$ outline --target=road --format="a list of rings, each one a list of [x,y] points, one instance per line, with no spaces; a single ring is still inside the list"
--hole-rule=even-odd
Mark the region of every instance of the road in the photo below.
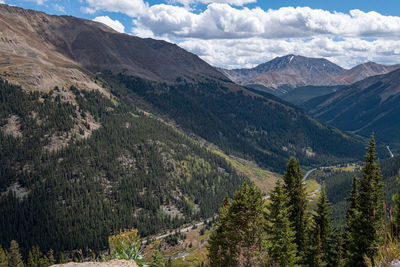
[[[189,226],[182,229],[172,231],[168,233],[154,237],[153,240],[158,240],[172,235],[176,233],[176,232],[181,233],[186,232],[194,227],[194,226],[197,227],[204,225],[204,220],[203,222],[197,223]],[[215,218],[211,218],[205,221],[207,222],[208,223]],[[146,244],[147,240],[143,240],[142,243],[142,244]]]
[[[303,176],[303,180],[302,180],[303,182],[307,179],[310,174],[316,170],[318,169],[316,168],[310,170]],[[267,195],[263,197],[264,200],[269,199],[269,195]]]
[[[304,175],[303,180],[303,182],[306,180],[311,173],[317,170],[317,168],[315,168],[310,170]]]

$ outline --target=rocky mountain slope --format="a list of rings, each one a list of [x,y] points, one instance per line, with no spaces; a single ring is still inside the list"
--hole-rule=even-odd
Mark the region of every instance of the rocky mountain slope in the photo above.
[[[232,69],[234,70],[218,69],[233,81],[239,84],[249,86],[270,92],[276,95],[283,95],[298,87],[312,86],[316,87],[321,86],[328,86],[347,85],[361,80],[367,77],[377,75],[384,74],[394,70],[400,67],[400,65],[387,66],[371,62],[359,65],[347,70],[323,58],[310,58],[294,55],[286,55],[288,56],[279,57],[250,69]]]
[[[304,106],[317,118],[341,129],[362,135],[367,136],[374,132],[378,140],[399,145],[398,134],[400,127],[400,70],[396,70],[387,74],[370,77],[328,95],[315,98],[307,102]]]
[[[209,76],[214,78],[225,79],[220,73],[193,54],[187,52],[175,45],[166,42],[149,39],[142,39],[119,33],[100,23],[67,16],[53,16],[43,13],[0,4],[0,59],[2,63],[0,67],[0,72],[2,76],[10,81],[32,88],[49,90],[56,86],[80,85],[87,87],[99,89],[97,85],[90,80],[90,70],[101,68],[106,68],[116,73],[122,72],[144,78],[149,80],[175,82],[178,77],[185,79],[190,82],[203,76]]]
[[[337,82],[340,84],[351,84],[355,82],[360,81],[368,77],[384,74],[385,74],[400,68],[400,64],[392,65],[385,65],[379,64],[372,62],[366,62],[368,63],[361,64],[354,67],[348,70],[342,75],[336,78]]]

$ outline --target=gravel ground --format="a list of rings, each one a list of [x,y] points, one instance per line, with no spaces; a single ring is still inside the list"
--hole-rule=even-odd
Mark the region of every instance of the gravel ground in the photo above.
[[[92,267],[120,267],[118,266],[125,267],[138,267],[138,266],[135,262],[122,260],[111,260],[113,261],[101,262],[92,262],[74,263],[70,263],[53,265],[50,267],[87,267],[85,266]]]

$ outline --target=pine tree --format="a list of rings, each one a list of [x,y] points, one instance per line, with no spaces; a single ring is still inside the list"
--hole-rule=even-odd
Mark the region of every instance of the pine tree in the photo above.
[[[39,266],[42,267],[46,267],[50,266],[50,263],[48,257],[46,255],[42,255],[44,256],[40,258],[39,261]]]
[[[237,192],[235,192],[233,200],[227,199],[220,209],[219,221],[217,223],[216,229],[211,235],[209,242],[209,258],[212,266],[234,266],[238,265],[249,266],[257,265],[258,259],[262,253],[261,245],[264,233],[263,229],[264,221],[264,202],[261,191],[253,184],[249,185],[246,181]]]
[[[66,262],[64,253],[61,253],[59,259],[59,264],[67,263]]]
[[[8,262],[7,255],[3,248],[0,245],[0,267],[6,267],[8,266]]]
[[[376,159],[375,142],[374,136],[372,136],[367,149],[367,153],[365,157],[365,165],[362,172],[362,179],[359,180],[359,190],[357,190],[357,180],[354,178],[351,194],[349,199],[350,205],[347,215],[346,236],[346,252],[347,260],[346,264],[350,266],[363,266],[364,257],[372,258],[376,252],[375,249],[379,243],[383,212],[383,188],[382,177],[379,166],[375,161]]]
[[[336,241],[334,235],[332,227],[331,214],[330,205],[327,199],[327,195],[324,187],[323,188],[318,199],[316,212],[313,216],[312,235],[311,239],[314,244],[311,250],[312,266],[336,266],[336,261],[337,254],[335,250],[335,245]]]
[[[305,188],[303,182],[303,176],[301,171],[299,162],[293,157],[291,157],[287,165],[286,171],[283,178],[284,182],[284,190],[289,200],[288,204],[290,208],[290,215],[289,217],[295,232],[295,242],[298,248],[303,248],[305,244],[305,238],[307,226],[306,215],[307,201]]]
[[[359,197],[358,188],[359,183],[358,179],[354,176],[352,183],[352,187],[349,198],[347,200],[349,204],[349,207],[346,214],[345,240],[345,254],[346,258],[345,263],[349,266],[353,264],[357,264],[358,261],[363,260],[358,256],[363,254],[363,251],[358,246],[359,242],[358,237],[359,239],[359,232],[361,231],[360,222],[358,218],[360,217],[360,213],[358,207],[358,201]]]
[[[394,221],[399,228],[400,224],[400,191],[399,191],[393,196],[393,200],[395,205],[394,217]],[[400,169],[397,178],[397,183],[400,189]]]
[[[18,243],[14,240],[13,239],[10,243],[10,246],[8,254],[8,266],[11,267],[24,267],[21,254],[20,255],[19,247]]]
[[[27,267],[39,267],[40,258],[42,257],[42,252],[41,254],[40,250],[38,246],[33,246],[28,255],[28,258]]]
[[[163,257],[160,250],[160,246],[159,244],[155,246],[153,250],[152,261],[150,264],[150,267],[162,267],[166,265]]]
[[[271,266],[297,266],[298,259],[297,254],[297,246],[295,242],[295,233],[292,227],[289,219],[290,213],[290,209],[288,205],[288,197],[283,188],[279,180],[270,195],[270,204],[268,204],[268,212],[266,215],[266,219],[267,223],[265,227],[266,228],[267,236],[266,242],[264,242],[264,246],[268,252],[268,261]]]
[[[54,264],[55,264],[56,261],[54,257],[54,253],[53,249],[50,249],[47,254],[47,256],[49,263],[50,266]]]

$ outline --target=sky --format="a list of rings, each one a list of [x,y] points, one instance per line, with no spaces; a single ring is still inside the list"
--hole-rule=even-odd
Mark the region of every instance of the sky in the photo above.
[[[349,68],[361,63],[372,61],[383,64],[400,64],[400,0],[337,0],[333,1],[321,0],[148,0],[0,0],[0,2],[25,8],[43,11],[50,14],[61,15],[70,15],[103,23],[120,32],[146,38],[162,39],[174,43],[191,52],[196,54],[212,65],[229,69],[253,67],[279,56],[294,54],[309,57],[323,57],[345,68]]]

